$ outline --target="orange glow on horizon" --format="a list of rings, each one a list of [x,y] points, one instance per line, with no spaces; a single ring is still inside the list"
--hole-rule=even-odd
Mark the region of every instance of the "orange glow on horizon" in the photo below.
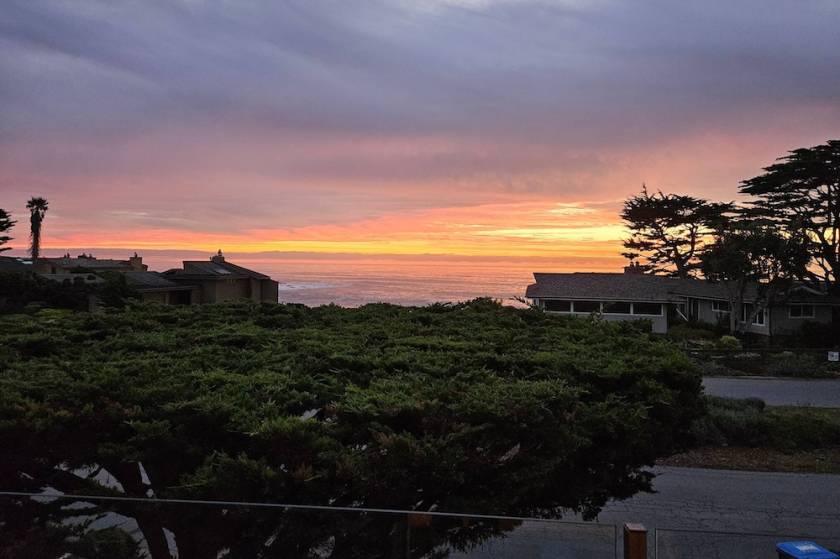
[[[324,225],[285,229],[255,229],[233,233],[219,233],[168,228],[119,230],[96,232],[46,231],[44,249],[66,249],[76,247],[111,249],[122,248],[141,250],[197,250],[211,252],[221,248],[228,252],[251,253],[271,251],[318,253],[342,253],[360,255],[456,255],[474,257],[507,257],[594,258],[610,260],[619,256],[623,227],[617,220],[616,201],[568,203],[542,201],[436,209],[387,215],[377,218],[340,225]]]

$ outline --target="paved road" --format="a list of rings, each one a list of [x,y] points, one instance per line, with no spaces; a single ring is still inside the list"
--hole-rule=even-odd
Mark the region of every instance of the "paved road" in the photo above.
[[[703,559],[716,558],[763,559],[775,557],[775,544],[782,540],[813,539],[830,548],[840,549],[840,476],[827,475],[747,472],[685,468],[657,467],[653,494],[640,494],[626,501],[610,503],[599,516],[598,522],[585,525],[526,522],[506,538],[489,542],[478,549],[451,557],[474,559],[521,559],[525,557],[561,559],[600,557],[612,557],[621,547],[620,530],[618,546],[613,537],[613,525],[621,526],[627,522],[640,522],[649,529],[649,558],[658,550],[657,559]]]
[[[840,549],[840,476],[831,475],[754,472],[662,467],[654,470],[658,474],[653,486],[657,493],[638,495],[627,501],[610,504],[599,517],[599,521],[617,524],[636,521],[658,531],[659,559],[675,557],[737,557],[743,559],[776,556],[772,549],[775,542],[786,539],[813,538],[828,546]],[[777,534],[771,537],[692,533],[677,530],[766,534]],[[657,544],[651,536],[651,548]]]
[[[757,397],[763,400],[769,405],[784,405],[826,407],[840,407],[840,380],[811,380],[785,379],[769,377],[749,377],[745,378],[731,377],[703,377],[703,384],[707,394],[724,397],[739,398]]]

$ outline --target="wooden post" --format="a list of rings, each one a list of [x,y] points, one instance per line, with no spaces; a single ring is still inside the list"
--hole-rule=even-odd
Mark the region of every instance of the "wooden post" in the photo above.
[[[431,526],[432,516],[420,513],[409,513],[407,518],[409,527],[423,528],[427,528]]]
[[[624,526],[624,559],[647,559],[647,530],[642,524],[634,523],[626,523]]]

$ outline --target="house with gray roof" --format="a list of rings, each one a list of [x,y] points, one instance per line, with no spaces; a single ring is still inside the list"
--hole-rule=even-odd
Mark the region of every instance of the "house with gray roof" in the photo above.
[[[693,321],[711,324],[729,323],[731,308],[730,286],[722,283],[696,279],[681,279],[641,273],[636,266],[628,266],[623,273],[534,273],[535,283],[527,286],[526,297],[539,308],[547,312],[584,316],[597,313],[607,320],[649,320],[653,332],[665,333],[672,324]],[[803,285],[794,287],[783,298],[764,309],[757,284],[746,288],[742,306],[734,311],[743,331],[765,336],[795,334],[806,321],[829,324],[840,322],[840,298],[830,296]]]
[[[175,284],[193,287],[192,296],[195,302],[210,303],[246,299],[256,302],[277,303],[279,284],[267,275],[227,262],[221,250],[208,261],[183,261],[183,268],[168,270],[162,273],[163,278]]]

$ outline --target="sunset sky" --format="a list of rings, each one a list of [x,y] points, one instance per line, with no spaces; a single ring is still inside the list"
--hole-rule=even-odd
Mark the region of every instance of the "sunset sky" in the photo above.
[[[437,254],[615,262],[623,232],[617,213],[622,200],[646,183],[650,188],[728,200],[735,199],[738,181],[753,176],[789,149],[819,144],[840,134],[840,1],[710,0],[704,2],[581,0],[368,0],[52,2],[6,0],[0,13],[0,205],[20,220],[12,246],[25,249],[28,230],[25,199],[37,194],[51,201],[43,238],[47,252],[75,248],[171,249],[410,255]]]

